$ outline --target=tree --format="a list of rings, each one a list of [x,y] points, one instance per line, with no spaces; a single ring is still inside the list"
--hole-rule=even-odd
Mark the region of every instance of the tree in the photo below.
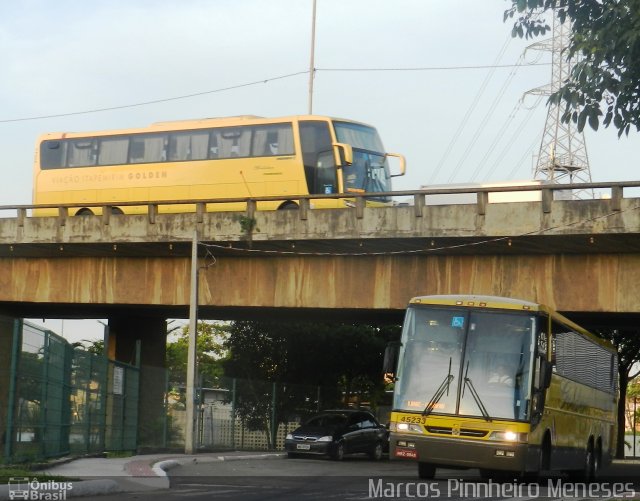
[[[629,424],[633,427],[633,423],[640,424],[640,409],[635,404],[640,396],[640,380],[636,379],[629,382],[627,393],[627,400],[633,403],[626,410],[626,418]]]
[[[89,353],[93,355],[99,356],[103,355],[104,351],[104,340],[82,340],[82,341],[71,344],[74,348],[78,347],[82,348]]]
[[[226,353],[223,344],[227,334],[228,326],[218,323],[198,322],[197,329],[198,334],[196,346],[196,353],[198,373],[203,385],[215,385],[222,373],[222,360]],[[169,372],[171,384],[184,387],[186,383],[187,361],[188,356],[189,336],[188,326],[184,326],[173,340],[168,341],[166,349],[166,367]],[[183,401],[184,394],[181,398]]]
[[[236,413],[251,430],[264,430],[272,447],[277,424],[287,422],[291,416],[317,411],[319,407],[343,405],[350,401],[358,402],[363,394],[374,398],[383,393],[382,360],[387,340],[399,338],[399,326],[381,328],[364,325],[309,323],[260,322],[242,321],[232,323],[229,337],[225,345],[229,351],[229,357],[224,363],[225,375],[237,378],[235,406]],[[326,392],[331,387],[333,392]]]
[[[549,102],[557,104],[564,102],[566,108],[561,119],[566,123],[573,121],[581,132],[587,122],[596,131],[601,119],[605,128],[613,123],[620,137],[623,133],[628,135],[631,125],[640,131],[640,0],[603,1],[599,0],[512,0],[513,5],[504,12],[504,19],[515,19],[512,31],[513,36],[531,38],[546,34],[551,29],[544,14],[554,13],[562,23],[570,23],[572,30],[566,56],[570,58],[579,57],[569,78],[560,89],[550,97]]]
[[[637,369],[637,365],[640,361],[640,332],[636,329],[611,329],[597,331],[598,336],[611,341],[617,349],[618,355],[619,389],[619,397],[617,413],[617,433],[616,458],[623,459],[625,452],[625,418],[628,383],[640,374]]]

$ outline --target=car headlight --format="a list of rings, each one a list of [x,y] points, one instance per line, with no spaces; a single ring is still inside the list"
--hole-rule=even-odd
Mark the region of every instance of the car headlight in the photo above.
[[[285,438],[287,440],[293,440],[293,435],[290,433],[288,433]]]
[[[333,438],[332,436],[325,436],[321,437],[316,441],[321,442],[330,442],[334,439]]]

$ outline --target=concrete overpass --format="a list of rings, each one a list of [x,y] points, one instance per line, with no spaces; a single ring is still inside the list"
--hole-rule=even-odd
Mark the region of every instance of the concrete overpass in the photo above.
[[[58,207],[59,217],[29,218],[30,206],[0,207],[10,217],[0,218],[0,314],[8,317],[109,318],[108,357],[130,363],[141,353],[141,389],[139,407],[141,423],[153,419],[161,409],[163,390],[150,367],[164,367],[167,318],[188,317],[192,241],[197,237],[199,256],[199,317],[212,319],[293,318],[400,323],[407,301],[416,294],[472,293],[510,296],[546,303],[588,327],[636,325],[640,324],[640,199],[624,197],[624,188],[640,187],[640,182],[595,184],[590,187],[610,190],[611,199],[562,201],[554,200],[552,188],[545,186],[536,202],[489,203],[489,191],[514,191],[514,188],[478,190],[476,204],[430,205],[430,196],[449,194],[447,189],[393,193],[413,203],[391,207],[367,207],[364,198],[356,197],[352,208],[312,211],[309,198],[299,197],[300,210],[264,212],[254,210],[259,199],[246,200],[246,213],[208,212],[206,202],[185,201],[187,213],[163,214],[161,205],[149,204],[144,215],[112,215],[109,207],[103,207],[102,216],[68,217],[70,207]],[[0,318],[0,354],[11,352],[11,323]],[[0,405],[9,398],[0,390]]]
[[[107,207],[101,216],[69,217],[67,207],[59,207],[59,217],[41,218],[27,217],[32,206],[0,207],[16,214],[0,220],[0,309],[13,316],[98,318],[119,316],[186,317],[189,303],[191,241],[197,233],[200,261],[199,314],[201,318],[242,318],[301,314],[306,318],[355,318],[379,321],[399,321],[408,299],[417,294],[470,293],[513,296],[540,302],[588,322],[634,321],[640,314],[640,199],[624,197],[624,189],[640,186],[640,182],[596,183],[585,187],[606,190],[611,198],[594,200],[554,200],[553,187],[542,186],[538,202],[489,203],[489,192],[535,191],[538,187],[435,190],[393,193],[413,203],[391,207],[366,207],[365,198],[357,197],[354,207],[336,210],[309,210],[309,198],[301,197],[299,211],[254,211],[258,199],[248,199],[246,212],[206,212],[206,203],[184,202],[189,213],[163,214],[161,205],[149,204],[145,215],[112,215]],[[477,193],[476,204],[430,205],[430,196],[454,193]]]

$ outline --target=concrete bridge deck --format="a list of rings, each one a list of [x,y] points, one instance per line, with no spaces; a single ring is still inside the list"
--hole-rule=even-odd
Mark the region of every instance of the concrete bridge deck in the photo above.
[[[206,212],[206,203],[192,203],[193,213],[163,214],[161,205],[149,204],[145,215],[112,215],[106,209],[103,216],[68,217],[68,207],[60,207],[60,217],[39,218],[27,217],[29,206],[13,207],[18,216],[0,219],[0,306],[21,313],[83,311],[93,316],[115,308],[162,309],[167,316],[186,316],[189,299],[189,276],[191,241],[197,232],[201,264],[199,302],[203,316],[226,318],[261,311],[270,314],[287,311],[374,315],[399,318],[411,295],[437,293],[471,293],[513,296],[543,302],[559,310],[584,315],[640,315],[640,198],[624,198],[624,188],[640,186],[640,181],[621,184],[601,183],[593,187],[611,189],[611,198],[592,200],[553,200],[553,189],[543,186],[538,202],[487,203],[490,190],[478,190],[476,204],[429,205],[428,196],[448,190],[395,193],[410,198],[413,204],[390,207],[366,207],[364,198],[357,197],[353,208],[322,210],[309,209],[309,198],[300,197],[300,211],[255,211],[256,200],[247,200],[247,212]]]

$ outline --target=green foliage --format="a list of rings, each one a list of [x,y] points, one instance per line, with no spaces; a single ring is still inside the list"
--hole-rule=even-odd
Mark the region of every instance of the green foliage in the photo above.
[[[197,328],[196,354],[198,373],[201,378],[203,386],[213,386],[222,374],[221,360],[226,354],[223,344],[227,336],[228,326],[219,323],[199,322]],[[189,340],[189,331],[188,326],[184,326],[174,339],[167,342],[166,365],[170,375],[170,382],[175,385],[184,385],[186,381],[187,364]]]
[[[566,104],[562,119],[566,124],[570,121],[576,123],[581,132],[587,123],[596,131],[601,121],[605,128],[612,124],[618,131],[618,135],[628,134],[632,125],[640,131],[640,0],[598,1],[568,0],[512,0],[512,6],[504,12],[504,19],[514,19],[512,36],[531,38],[547,34],[551,29],[545,15],[555,13],[562,23],[570,23],[572,30],[567,57],[579,56],[570,77],[560,89],[550,97],[550,103]]]
[[[253,218],[246,216],[240,216],[239,220],[242,232],[248,235],[252,233],[256,227],[257,222],[255,218]]]
[[[89,341],[91,340],[82,340],[81,342],[75,343],[74,342],[72,346],[76,347],[80,347],[89,353],[93,355],[102,356],[104,352],[104,340]]]
[[[252,429],[262,429],[269,433],[268,426],[273,412],[272,401],[276,401],[276,422],[285,422],[292,416],[317,410],[318,405],[324,408],[339,406],[365,398],[374,405],[384,393],[384,384],[382,378],[382,362],[387,341],[399,339],[400,327],[394,326],[379,328],[365,325],[309,323],[238,321],[231,325],[225,346],[230,352],[224,363],[225,376],[240,378],[245,386],[237,393],[247,396],[235,402],[236,414]],[[315,395],[311,398],[292,386],[291,382],[321,389],[320,403]],[[276,384],[277,398],[273,398],[273,384],[265,384],[264,380]],[[325,392],[326,388],[334,388],[332,393]]]
[[[626,402],[629,389],[635,391],[629,383],[635,379],[640,373],[640,371],[635,371],[640,360],[640,335],[637,328],[630,329],[603,329],[596,331],[599,336],[612,342],[618,352],[619,396],[617,418],[617,444],[616,457],[620,459],[624,458],[624,442],[625,422]]]

